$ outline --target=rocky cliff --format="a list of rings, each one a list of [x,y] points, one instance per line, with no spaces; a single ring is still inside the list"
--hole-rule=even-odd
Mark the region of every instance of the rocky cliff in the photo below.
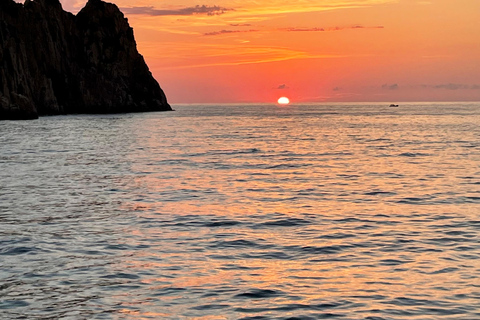
[[[63,10],[59,0],[27,0],[24,5],[16,3],[12,0],[0,0],[0,119],[33,119],[41,115],[80,113],[106,113],[160,111],[171,110],[164,93],[150,72],[142,56],[138,53],[132,29],[116,5],[97,0],[89,0],[86,5],[76,16]]]

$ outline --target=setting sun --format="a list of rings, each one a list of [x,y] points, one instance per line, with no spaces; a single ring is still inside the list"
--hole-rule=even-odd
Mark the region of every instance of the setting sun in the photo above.
[[[287,97],[283,97],[279,98],[277,102],[279,103],[277,104],[283,105],[287,105],[291,102],[290,101]]]

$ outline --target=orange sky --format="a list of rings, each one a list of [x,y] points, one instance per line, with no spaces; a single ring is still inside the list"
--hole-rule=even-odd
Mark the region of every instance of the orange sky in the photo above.
[[[294,102],[341,101],[480,101],[480,0],[207,0],[114,0],[128,18],[134,29],[139,51],[143,54],[152,72],[166,93],[170,103],[247,102],[273,102],[285,94]],[[86,0],[61,0],[65,10],[76,12],[85,4]]]

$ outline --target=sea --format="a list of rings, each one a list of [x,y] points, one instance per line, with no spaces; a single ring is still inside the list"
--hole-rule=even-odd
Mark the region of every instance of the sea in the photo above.
[[[268,319],[415,320],[450,319],[480,320],[480,103],[463,103],[404,103],[393,109],[388,103],[338,104],[296,104],[174,105],[175,112],[130,114],[49,116],[32,121],[0,121],[0,319],[221,319],[264,320]]]

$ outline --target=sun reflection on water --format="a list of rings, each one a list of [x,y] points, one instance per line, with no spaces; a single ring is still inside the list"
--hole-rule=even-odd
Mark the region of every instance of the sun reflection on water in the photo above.
[[[411,122],[412,117],[370,116],[317,115],[294,120],[282,116],[277,118],[211,117],[208,123],[192,124],[189,117],[173,119],[176,131],[160,138],[158,119],[147,120],[142,129],[152,133],[139,138],[146,151],[131,155],[132,171],[141,173],[135,179],[140,197],[127,204],[138,215],[138,225],[130,230],[132,238],[147,246],[141,250],[134,250],[124,264],[136,274],[143,274],[141,294],[163,306],[155,309],[207,319],[224,319],[218,315],[284,315],[319,314],[377,316],[387,307],[414,315],[419,312],[416,306],[428,307],[430,301],[437,301],[437,315],[453,307],[457,296],[473,296],[465,279],[480,266],[474,259],[463,260],[462,269],[457,262],[462,250],[458,240],[477,252],[472,242],[475,232],[463,222],[475,220],[475,211],[470,204],[456,201],[470,193],[471,186],[458,180],[473,173],[480,156],[467,153],[460,142],[455,145],[449,118],[436,118],[434,122]],[[462,140],[475,141],[475,134],[461,131]],[[448,220],[451,236],[441,226]],[[454,235],[456,230],[464,230],[466,237]],[[445,126],[451,128],[445,131],[434,129]]]

